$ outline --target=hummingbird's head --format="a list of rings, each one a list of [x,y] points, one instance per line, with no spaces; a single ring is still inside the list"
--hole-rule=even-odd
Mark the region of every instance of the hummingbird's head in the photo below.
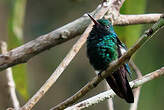
[[[110,21],[106,19],[102,19],[96,20],[88,14],[88,15],[90,18],[94,23],[93,29],[94,28],[98,31],[109,34],[109,33],[113,33],[114,31],[114,29],[111,22]]]

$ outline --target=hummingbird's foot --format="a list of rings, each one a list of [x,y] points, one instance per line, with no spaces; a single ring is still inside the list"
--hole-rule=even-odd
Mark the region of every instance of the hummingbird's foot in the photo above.
[[[104,71],[100,71],[98,74],[98,77],[101,77],[103,79],[102,75],[100,74]]]

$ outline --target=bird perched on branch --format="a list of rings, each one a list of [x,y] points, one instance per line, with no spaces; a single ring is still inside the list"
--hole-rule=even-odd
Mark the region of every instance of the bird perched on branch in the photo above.
[[[87,55],[89,59],[90,64],[92,65],[99,75],[102,71],[106,70],[111,62],[117,59],[122,56],[125,51],[126,53],[126,48],[124,44],[120,41],[117,35],[114,31],[113,27],[110,21],[106,19],[101,19],[97,20],[97,21],[88,14],[88,15],[90,18],[94,23],[92,30],[89,35],[88,39],[87,40]],[[116,94],[120,97],[124,99],[129,103],[133,103],[134,102],[134,98],[132,90],[130,86],[127,78],[127,74],[131,74],[129,67],[127,63],[125,63],[119,67],[116,71],[111,74],[106,79],[107,82]]]

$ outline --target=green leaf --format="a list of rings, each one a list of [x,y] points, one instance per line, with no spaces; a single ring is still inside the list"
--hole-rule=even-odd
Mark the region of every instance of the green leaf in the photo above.
[[[12,49],[17,47],[23,44],[23,32],[24,16],[25,10],[26,0],[13,0],[11,4],[12,5],[10,11],[10,15],[8,27],[8,45],[9,49]],[[12,68],[13,70],[13,74],[16,85],[16,88],[21,95],[26,99],[28,98],[27,87],[27,83],[26,68],[26,64],[20,64],[22,65],[18,65]]]

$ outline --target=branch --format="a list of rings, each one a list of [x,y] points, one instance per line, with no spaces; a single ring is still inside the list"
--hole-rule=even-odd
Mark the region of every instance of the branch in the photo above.
[[[108,109],[109,110],[114,110],[113,99],[109,98],[107,101]],[[108,83],[106,81],[105,83],[106,91],[111,89]]]
[[[137,87],[136,89],[135,87],[133,94],[134,92],[134,103],[131,104],[130,109],[131,110],[137,110],[138,104],[140,93],[141,87]],[[137,75],[138,80],[140,78],[142,78],[142,74],[138,67],[136,66],[132,60],[131,59],[129,63],[130,65]]]
[[[85,100],[74,105],[65,109],[66,110],[81,110],[89,107],[101,102],[107,100],[105,99],[110,99],[114,97],[115,96],[115,92],[114,94],[113,90],[110,89],[110,90],[103,92],[97,95]],[[164,67],[160,68],[160,69],[146,75],[141,78],[139,78],[131,82],[130,83],[130,84],[133,89],[138,87],[152,80],[161,76],[164,76]]]
[[[142,74],[140,70],[135,64],[132,59],[131,61],[130,59],[130,62],[129,63],[133,70],[137,75],[137,78],[141,78],[142,76]]]
[[[72,22],[47,34],[41,36],[36,39],[29,42],[25,44],[10,51],[3,55],[1,53],[0,58],[0,71],[1,71],[7,68],[18,64],[25,63],[33,57],[40,53],[53,47],[57,45],[67,41],[81,34],[87,27],[90,22],[89,18],[84,15],[83,16]],[[136,24],[151,23],[155,22],[160,18],[161,14],[153,14],[135,15],[120,15],[119,17],[119,13],[115,11],[119,11],[119,6],[120,8],[124,0],[120,1],[122,2],[114,2],[117,4],[113,4],[113,7],[111,7],[108,15],[109,16],[105,17],[112,20],[114,25],[123,25]],[[94,15],[100,7],[99,7],[92,12],[93,14]],[[114,0],[116,1],[118,0]],[[116,12],[116,16],[115,14]]]
[[[136,88],[135,88],[133,92],[134,96],[134,104],[133,102],[130,106],[130,109],[128,110],[137,110],[139,99],[141,88],[142,87],[138,87]]]
[[[4,73],[5,74],[0,74],[1,75],[0,77],[4,79],[0,79],[4,82],[1,82],[1,86],[2,85],[5,87],[1,87],[1,93],[3,93],[4,91],[3,97],[5,97],[1,99],[4,99],[1,101],[5,102],[6,99],[7,101],[6,100],[7,105],[4,105],[8,107],[10,106],[16,108],[14,109],[19,109],[20,105],[19,106],[19,102],[16,95],[15,88],[15,84],[13,79],[12,72],[11,68],[9,68],[5,70]],[[0,46],[2,54],[8,53],[7,52],[7,45],[6,43],[1,41],[0,44]],[[9,105],[10,104],[12,105]]]
[[[114,25],[128,25],[141,24],[154,23],[159,20],[159,19],[162,14],[143,14],[139,15],[121,15],[115,20]],[[111,16],[107,17],[108,18]]]
[[[152,37],[152,35],[158,31],[163,25],[164,27],[164,16],[161,16],[160,20],[151,27],[151,28],[144,32],[144,33],[132,48],[131,48],[122,56],[117,60],[112,62],[105,72],[102,72],[101,74],[101,78],[99,75],[95,77],[80,90],[75,94],[71,97],[67,99],[61,103],[51,109],[52,110],[59,110],[63,109],[77,101],[77,100],[83,96],[89,91],[97,86],[97,84],[99,84],[103,79],[104,78],[105,78],[114,71],[126,61],[130,59],[130,58],[137,50],[138,49],[148,40]]]

